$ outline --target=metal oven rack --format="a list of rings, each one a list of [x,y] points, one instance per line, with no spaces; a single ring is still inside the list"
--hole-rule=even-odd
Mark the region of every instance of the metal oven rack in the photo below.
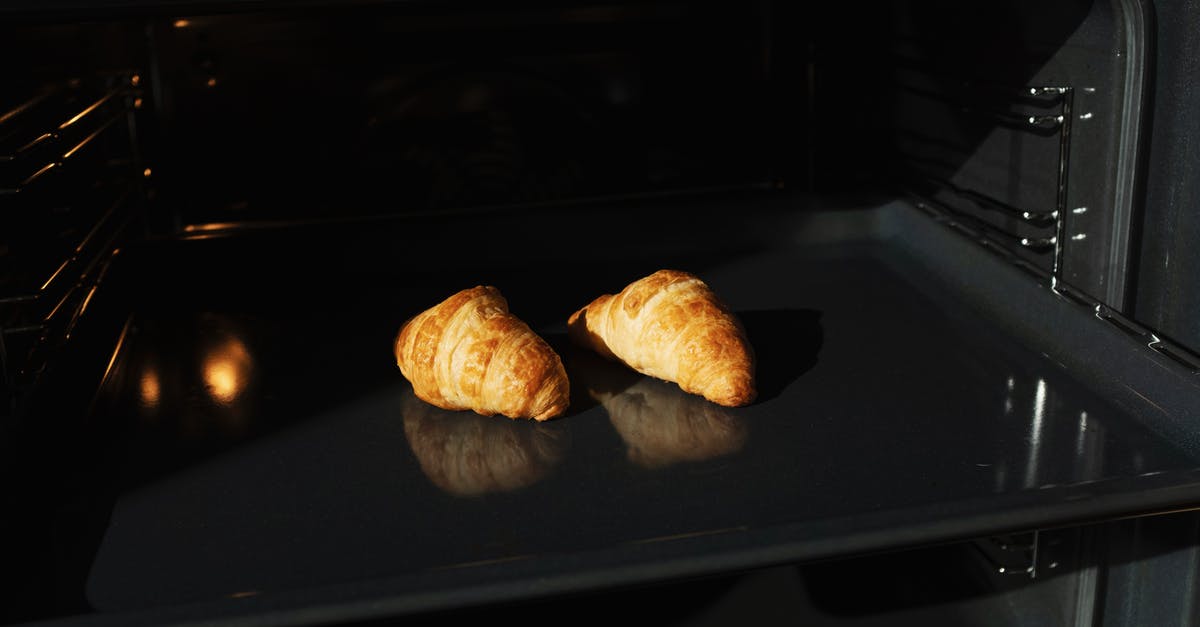
[[[1050,207],[1020,206],[955,182],[952,174],[938,176],[936,169],[947,170],[948,163],[900,148],[899,158],[904,162],[908,194],[916,206],[1028,272],[1060,296],[1092,311],[1093,315],[1194,372],[1200,372],[1200,356],[1122,314],[1116,307],[1066,281],[1063,262],[1070,245],[1088,238],[1086,232],[1068,233],[1068,219],[1089,212],[1089,207],[1070,207],[1068,199],[1068,182],[1074,90],[1071,86],[1032,86],[1021,88],[983,87],[961,83],[961,90],[952,98],[921,88],[903,88],[921,100],[939,102],[966,116],[982,119],[991,127],[1053,141],[1047,196],[1054,198]],[[1019,169],[1014,168],[1004,176],[1020,178]],[[1010,190],[1021,185],[1021,181],[1005,181]],[[979,102],[991,103],[990,108],[978,107]],[[1009,107],[996,107],[996,103],[1009,103]],[[964,165],[958,170],[959,175],[968,168]]]
[[[952,96],[917,87],[899,87],[925,103],[937,103],[988,128],[1014,134],[1014,141],[1028,136],[1042,141],[1042,163],[1049,164],[1050,175],[1040,180],[1044,188],[1020,194],[1014,191],[1023,185],[1021,167],[1009,167],[999,183],[1014,195],[1037,195],[1052,199],[1049,206],[1020,206],[991,194],[955,182],[954,176],[971,178],[970,167],[981,168],[981,162],[970,157],[958,164],[958,172],[944,173],[953,167],[944,157],[951,148],[941,141],[942,159],[921,154],[911,148],[921,142],[899,143],[898,158],[904,170],[907,194],[915,205],[939,222],[963,234],[1032,275],[1037,282],[1063,298],[1089,310],[1096,317],[1195,373],[1200,372],[1200,356],[1173,340],[1129,318],[1111,304],[1071,283],[1064,274],[1064,261],[1068,247],[1087,238],[1084,232],[1070,234],[1068,221],[1089,211],[1089,207],[1072,207],[1067,199],[1075,89],[1069,86],[1032,86],[1012,88],[945,80],[959,88]]]
[[[1018,204],[1010,198],[1030,195],[1014,191],[1027,183],[1021,180],[1021,165],[1010,162],[1009,170],[989,172],[999,184],[985,192],[959,180],[972,178],[971,168],[986,171],[987,154],[982,160],[973,154],[960,161],[945,156],[980,146],[964,147],[902,131],[897,138],[897,158],[905,191],[914,205],[938,222],[963,235],[1030,275],[1036,282],[1056,296],[1089,312],[1094,318],[1180,365],[1194,375],[1200,372],[1200,355],[1131,319],[1119,310],[1119,303],[1106,303],[1103,294],[1093,295],[1073,284],[1064,269],[1067,248],[1089,236],[1076,225],[1074,233],[1068,221],[1089,211],[1089,207],[1072,205],[1068,195],[1073,118],[1089,119],[1090,113],[1075,111],[1075,88],[1064,85],[1037,85],[1020,88],[982,87],[959,81],[942,81],[940,90],[898,85],[898,92],[929,108],[921,114],[938,115],[950,110],[955,115],[994,128],[993,135],[1009,134],[1011,147],[1030,137],[1050,159],[1037,162],[1049,176],[1038,181],[1050,205]],[[1035,579],[1061,565],[1056,560],[1044,557],[1047,534],[1035,530],[1016,535],[985,538],[971,543],[983,566],[997,577]],[[1009,198],[1002,198],[994,189],[1007,190]],[[1098,458],[1100,451],[1091,451],[1087,458]],[[956,85],[956,90],[944,89],[946,84]],[[1095,447],[1095,441],[1080,444]]]
[[[1070,153],[1073,87],[1057,85],[1043,85],[1018,88],[955,82],[953,90],[898,84],[898,92],[915,102],[919,115],[936,116],[948,113],[963,126],[990,129],[976,147],[925,137],[909,130],[898,134],[897,145],[905,186],[915,199],[972,226],[1036,266],[1058,276],[1061,272],[1065,249],[1071,236],[1066,235],[1065,218],[1068,211],[1067,182]],[[1008,150],[1009,163],[990,167],[998,152],[990,142]],[[1021,160],[1030,152],[1041,153],[1028,167]],[[1032,178],[1025,170],[1030,167],[1041,169]]]
[[[131,221],[140,180],[149,176],[136,147],[137,114],[143,105],[143,77],[138,71],[127,70],[63,81],[34,88],[30,96],[0,112],[0,386],[1,414],[13,411],[23,390],[34,382],[54,344],[66,340],[101,278],[120,235]]]

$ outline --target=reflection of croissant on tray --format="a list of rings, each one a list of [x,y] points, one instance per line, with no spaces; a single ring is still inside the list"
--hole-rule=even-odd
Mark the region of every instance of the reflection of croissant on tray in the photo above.
[[[648,468],[657,468],[683,462],[698,462],[735,453],[743,448],[747,438],[747,431],[743,419],[730,410],[682,390],[675,384],[634,373],[614,363],[591,355],[572,353],[572,363],[590,397],[599,402],[609,414],[610,421],[626,445],[628,458],[637,465]]]
[[[405,434],[423,472],[440,489],[457,496],[476,496],[488,493],[510,491],[529,486],[544,478],[564,457],[567,446],[566,434],[559,428],[547,424],[519,421],[498,420],[470,412],[447,411],[432,406],[407,393],[402,404],[402,415]]]
[[[618,394],[592,394],[609,412],[611,422],[627,445],[630,460],[644,467],[653,468],[684,462],[701,461],[734,453],[741,449],[746,439],[746,429],[741,419],[720,406],[684,392],[672,384],[644,376],[640,381]]]

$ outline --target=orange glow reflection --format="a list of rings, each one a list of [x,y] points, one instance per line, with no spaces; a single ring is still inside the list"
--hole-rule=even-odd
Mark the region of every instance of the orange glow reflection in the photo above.
[[[157,406],[160,400],[161,386],[159,376],[156,370],[148,369],[142,373],[139,383],[140,393],[141,400],[144,406]]]
[[[224,404],[229,404],[236,400],[246,388],[252,364],[250,355],[245,345],[237,338],[230,338],[214,348],[205,358],[203,364],[203,376],[209,395],[215,400]]]
[[[186,19],[178,19],[173,22],[173,26],[176,28],[186,28],[191,24],[190,20]]]
[[[219,223],[191,224],[184,226],[184,231],[189,233],[196,232],[202,232],[217,231],[235,228],[239,225],[235,222],[221,222]]]

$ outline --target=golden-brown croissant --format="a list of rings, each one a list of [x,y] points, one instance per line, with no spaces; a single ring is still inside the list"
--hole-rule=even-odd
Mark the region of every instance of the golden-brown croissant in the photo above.
[[[404,324],[395,340],[395,356],[401,372],[412,384],[417,397],[437,407],[454,410],[470,409],[482,415],[500,414],[513,418],[549,419],[564,412],[569,404],[569,382],[561,359],[550,346],[521,320],[509,312],[507,302],[494,286],[477,286],[454,294],[439,304],[417,315]]]
[[[573,341],[622,362],[641,373],[676,383],[686,392],[700,395],[713,402],[732,407],[749,404],[756,398],[754,354],[740,322],[703,281],[689,273],[673,270],[660,270],[628,285],[617,295],[603,295],[570,316],[567,329]]]

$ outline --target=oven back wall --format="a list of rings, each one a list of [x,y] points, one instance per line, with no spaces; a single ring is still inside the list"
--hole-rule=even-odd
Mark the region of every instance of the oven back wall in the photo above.
[[[227,221],[289,220],[417,212],[665,190],[765,184],[771,178],[764,146],[770,129],[766,106],[768,65],[765,3],[656,3],[576,4],[557,7],[441,5],[431,10],[404,6],[366,9],[183,17],[153,24],[160,65],[163,150],[159,181],[163,228]]]

